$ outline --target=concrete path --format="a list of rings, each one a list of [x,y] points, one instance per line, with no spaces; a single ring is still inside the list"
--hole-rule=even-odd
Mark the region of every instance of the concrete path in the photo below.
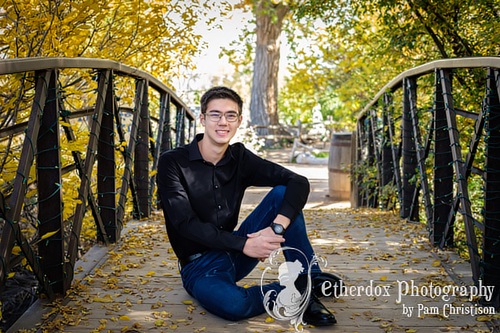
[[[460,292],[460,286],[471,285],[470,265],[452,252],[435,252],[427,243],[428,233],[422,225],[408,224],[391,213],[365,209],[351,210],[348,203],[328,200],[328,166],[288,165],[286,151],[268,157],[310,178],[312,191],[304,213],[310,238],[316,253],[325,259],[324,271],[340,274],[347,288],[345,295],[337,299],[331,297],[323,298],[323,303],[335,313],[338,322],[335,326],[323,328],[303,327],[304,332],[491,332],[486,321],[493,317],[467,314],[452,314],[457,311],[477,311],[474,303],[469,302],[470,294],[444,297],[443,290]],[[266,314],[237,322],[226,321],[206,312],[182,287],[176,258],[169,244],[161,214],[155,214],[149,221],[128,221],[121,242],[112,248],[95,247],[79,262],[78,277],[74,287],[65,299],[49,305],[40,300],[9,332],[43,326],[46,331],[83,332],[276,332],[295,331],[289,322],[274,320]],[[242,286],[258,285],[265,271],[265,280],[277,280],[277,268],[266,261],[241,282]],[[251,188],[246,195],[241,215],[242,220],[266,193],[268,189]],[[406,286],[411,287],[413,282],[413,296],[405,294]],[[429,296],[429,290],[441,296]]]

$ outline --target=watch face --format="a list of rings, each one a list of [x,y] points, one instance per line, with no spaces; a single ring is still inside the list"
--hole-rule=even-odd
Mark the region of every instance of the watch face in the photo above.
[[[283,226],[279,224],[274,224],[274,232],[277,234],[282,234],[283,230]]]

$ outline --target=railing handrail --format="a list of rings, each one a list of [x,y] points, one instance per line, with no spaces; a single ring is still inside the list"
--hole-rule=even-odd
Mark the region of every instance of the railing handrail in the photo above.
[[[28,58],[6,59],[0,59],[0,75],[12,74],[22,72],[34,71],[52,68],[64,69],[65,68],[89,68],[101,70],[104,69],[112,69],[114,73],[143,79],[148,81],[150,86],[157,90],[167,92],[171,97],[175,103],[183,107],[189,115],[192,120],[196,117],[188,106],[165,84],[148,72],[135,68],[113,60],[85,58],[82,57],[74,58],[48,57],[50,58]]]
[[[489,67],[500,68],[500,57],[488,56],[490,57],[479,57],[459,58],[443,59],[432,61],[416,67],[407,70],[399,74],[381,89],[375,96],[363,109],[358,115],[357,118],[359,120],[366,116],[367,111],[375,105],[386,92],[394,90],[402,85],[403,78],[410,77],[419,76],[432,73],[436,69],[470,68],[484,68]]]

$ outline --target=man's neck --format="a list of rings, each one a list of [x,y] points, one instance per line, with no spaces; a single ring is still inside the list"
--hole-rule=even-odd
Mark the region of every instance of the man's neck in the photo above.
[[[198,142],[198,146],[201,154],[204,160],[211,163],[215,165],[223,158],[226,151],[228,147],[228,144],[220,146],[211,144],[206,140],[202,140]]]

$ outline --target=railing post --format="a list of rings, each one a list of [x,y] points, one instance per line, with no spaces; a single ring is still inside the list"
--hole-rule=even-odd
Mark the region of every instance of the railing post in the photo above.
[[[159,130],[163,131],[163,134],[161,138],[161,145],[160,154],[168,150],[172,149],[172,144],[171,127],[170,123],[171,121],[170,108],[171,110],[170,95],[166,94],[161,100],[161,104],[163,105],[164,118],[162,123],[159,124]]]
[[[175,147],[183,146],[185,143],[185,132],[184,134],[185,126],[185,114],[186,112],[184,108],[180,105],[176,105],[176,128],[175,126],[176,136]]]
[[[422,144],[419,123],[419,117],[417,103],[416,89],[417,83],[415,78],[407,78],[409,87],[410,101],[410,107],[413,129],[413,135],[416,148],[418,167],[420,178],[420,188],[422,189],[424,201],[426,218],[428,229],[430,225],[432,217],[432,206],[430,198],[430,192],[428,184],[426,165],[425,160],[427,156],[428,146],[428,140],[426,140],[425,148]],[[417,211],[410,215],[417,217],[413,220],[419,220],[418,211]],[[415,196],[418,196],[418,187]],[[418,206],[414,207],[411,209],[418,209]],[[414,198],[414,202],[419,200]],[[434,132],[431,128],[429,131]],[[429,132],[428,137],[431,135]]]
[[[4,286],[11,255],[11,252],[15,239],[21,248],[48,297],[53,298],[54,296],[52,288],[46,276],[39,266],[38,258],[35,254],[29,243],[24,236],[19,225],[20,214],[23,206],[30,169],[33,163],[34,155],[34,150],[36,150],[36,143],[32,142],[38,137],[42,109],[46,102],[48,91],[48,83],[53,74],[53,70],[49,70],[34,73],[37,79],[34,98],[26,132],[26,138],[23,143],[22,152],[13,186],[13,188],[5,218],[5,222],[0,243],[0,293]]]
[[[397,146],[394,141],[395,141],[395,134],[394,125],[392,119],[392,115],[388,115],[386,119],[387,122],[388,138],[391,151],[392,168],[397,190],[398,198],[400,205],[402,201],[402,192],[401,175],[399,163],[400,161],[400,157],[398,151]],[[385,93],[384,96],[384,104],[386,107],[392,103],[392,99],[389,94]]]
[[[151,209],[151,201],[149,195],[149,123],[150,119],[149,115],[148,82],[145,82],[143,93],[141,108],[136,112],[140,112],[140,120],[138,125],[137,138],[137,143],[135,147],[134,172],[134,176],[136,187],[140,215],[140,219],[149,217]]]
[[[410,220],[414,220],[416,216],[409,216],[412,209],[414,195],[416,188],[415,178],[417,166],[417,161],[416,150],[413,135],[411,113],[408,86],[408,80],[403,80],[403,111],[401,128],[402,144],[402,197],[400,213],[401,218],[409,218]],[[418,215],[418,208],[412,211]],[[414,87],[415,91],[416,94],[416,87]]]
[[[433,181],[434,199],[431,242],[438,246],[444,236],[445,227],[453,204],[453,173],[452,156],[450,148],[450,141],[446,116],[446,112],[444,103],[442,86],[440,80],[440,72],[436,69],[435,76],[434,119],[434,177]],[[449,228],[448,235],[445,240],[445,246],[453,246],[453,227]]]
[[[484,241],[483,248],[482,278],[487,286],[495,286],[494,294],[494,298],[491,303],[500,301],[498,299],[500,284],[499,278],[500,274],[500,246],[499,242],[500,236],[500,166],[499,162],[500,152],[500,105],[499,96],[500,92],[499,79],[500,79],[498,70],[488,69],[486,107],[490,109],[487,114],[486,133],[486,141],[484,184],[485,189],[483,214],[484,218],[484,233],[483,237]]]
[[[382,117],[382,133],[381,156],[381,162],[382,166],[381,171],[382,172],[381,179],[381,185],[382,187],[386,186],[392,182],[394,177],[393,162],[391,139],[391,130],[393,130],[389,128],[389,117],[392,117],[389,113],[389,97],[385,93],[383,98]],[[382,204],[386,209],[388,205],[388,198],[386,198]]]
[[[448,134],[450,138],[450,144],[453,160],[454,172],[457,183],[457,193],[462,210],[462,214],[464,221],[467,243],[473,278],[476,283],[479,279],[479,258],[477,242],[468,191],[468,185],[466,177],[466,169],[465,164],[462,158],[461,150],[454,106],[451,87],[451,74],[449,70],[440,69],[440,77],[442,88],[442,94],[446,111],[448,130]]]
[[[60,154],[59,121],[57,75],[57,71],[54,71],[49,83],[47,98],[40,123],[37,141],[36,167],[37,173],[39,235],[42,239],[45,234],[54,233],[39,243],[38,247],[41,267],[50,282],[55,293],[64,294],[63,280],[64,276],[64,250],[62,204],[61,158]]]
[[[92,119],[84,166],[81,179],[80,188],[78,192],[80,201],[76,206],[70,238],[67,253],[65,290],[69,289],[74,275],[74,265],[78,257],[78,251],[83,220],[85,214],[88,197],[91,188],[92,178],[92,171],[96,157],[98,141],[100,134],[101,126],[104,104],[108,90],[108,86],[111,75],[111,70],[104,70],[99,73],[99,80],[94,111]]]
[[[357,130],[352,131],[351,144],[351,160],[350,177],[351,181],[350,185],[350,200],[351,208],[357,208],[358,206],[357,201],[358,203],[358,190],[359,192],[358,185],[356,179],[356,175],[355,171],[358,159],[357,158]],[[295,142],[294,145],[295,147]]]
[[[97,164],[97,199],[99,208],[98,210],[109,241],[113,243],[117,241],[116,186],[116,170],[114,139],[115,135],[114,128],[114,108],[115,104],[114,97],[113,75],[110,75],[104,106],[101,124],[101,129],[99,137]],[[103,235],[100,235],[103,239]]]
[[[125,163],[121,187],[119,194],[118,209],[117,218],[120,228],[123,224],[123,219],[125,215],[125,208],[127,197],[127,193],[130,186],[130,190],[132,193],[136,213],[139,209],[134,178],[131,175],[131,168],[132,166],[138,132],[138,124],[140,121],[140,116],[141,114],[140,109],[142,105],[143,92],[144,92],[146,84],[144,80],[136,80],[135,108],[129,134],[129,141],[127,147],[124,152],[124,157]]]
[[[374,124],[372,120],[373,114],[372,110],[370,110],[367,117],[366,122],[366,126],[367,130],[364,135],[367,135],[367,142],[368,154],[367,158],[369,167],[373,167],[377,163],[376,154],[376,147],[374,139]],[[366,198],[368,207],[377,207],[377,203],[378,201],[376,189],[371,188],[371,182],[366,186],[366,192],[367,196]],[[377,181],[377,186],[380,183]],[[377,178],[378,180],[378,173]]]

